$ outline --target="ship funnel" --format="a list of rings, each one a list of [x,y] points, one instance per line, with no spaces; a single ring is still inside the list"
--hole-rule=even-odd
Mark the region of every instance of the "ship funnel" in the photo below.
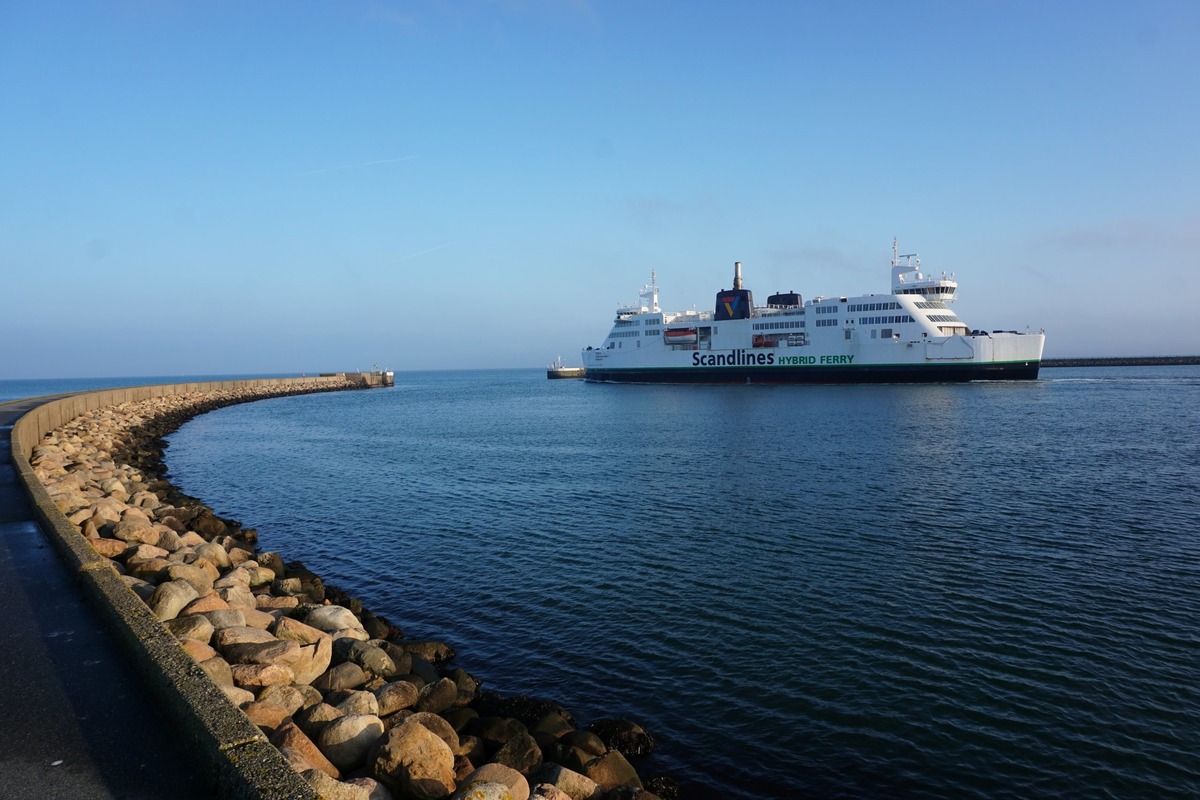
[[[741,269],[741,261],[735,261],[735,269],[733,285],[733,289],[739,290],[743,288]]]

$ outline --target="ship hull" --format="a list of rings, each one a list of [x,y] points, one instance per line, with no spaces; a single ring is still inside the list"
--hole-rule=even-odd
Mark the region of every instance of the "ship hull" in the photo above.
[[[1039,372],[1039,361],[1014,363],[912,364],[810,367],[746,366],[742,367],[644,368],[588,368],[586,378],[589,382],[637,383],[716,384],[849,384],[917,383],[1036,380]]]

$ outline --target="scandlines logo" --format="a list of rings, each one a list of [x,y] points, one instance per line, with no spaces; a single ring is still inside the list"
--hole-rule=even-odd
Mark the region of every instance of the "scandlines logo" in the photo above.
[[[775,364],[775,353],[751,353],[741,349],[736,349],[728,353],[708,354],[697,352],[692,353],[692,366],[769,366]]]

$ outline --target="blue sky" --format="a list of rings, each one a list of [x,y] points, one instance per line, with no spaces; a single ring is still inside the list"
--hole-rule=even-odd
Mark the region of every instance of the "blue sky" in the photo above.
[[[434,2],[0,2],[0,297],[0,378],[317,371],[385,365],[396,369],[534,367],[602,340],[617,305],[631,301],[654,269],[667,310],[709,306],[739,259],[756,294],[795,289],[807,296],[887,291],[892,236],[934,271],[954,271],[960,282],[958,312],[973,328],[1046,328],[1048,356],[1200,354],[1195,308],[1200,295],[1200,4],[1193,2],[600,2],[541,0]]]

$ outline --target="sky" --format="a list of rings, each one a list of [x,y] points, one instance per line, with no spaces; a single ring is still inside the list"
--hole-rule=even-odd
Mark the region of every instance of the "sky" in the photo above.
[[[0,379],[334,371],[537,367],[603,341],[617,306],[631,303],[654,271],[665,311],[710,307],[738,260],[755,297],[792,289],[806,296],[888,292],[892,237],[932,272],[954,272],[960,284],[956,310],[971,328],[1046,329],[1046,357],[1200,354],[1200,46],[1200,3],[1043,0],[660,2],[653,0],[452,0],[0,2],[0,298]]]

